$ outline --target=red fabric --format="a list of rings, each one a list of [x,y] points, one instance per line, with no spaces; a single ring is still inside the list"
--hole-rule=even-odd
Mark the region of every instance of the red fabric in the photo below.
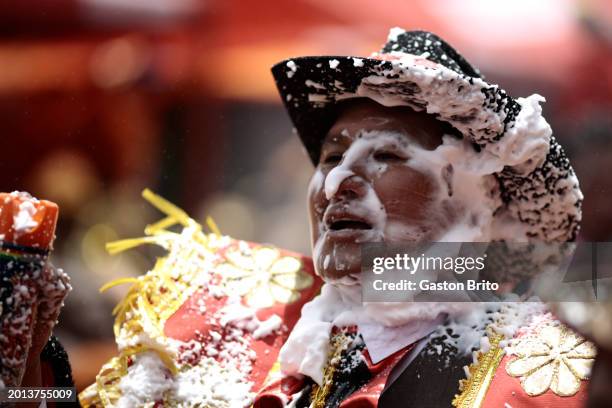
[[[291,330],[299,318],[302,306],[313,298],[320,290],[322,283],[321,279],[315,275],[312,259],[290,252],[279,249],[282,256],[291,256],[301,259],[303,266],[303,270],[314,278],[312,285],[300,292],[300,297],[296,302],[289,304],[276,304],[271,307],[257,310],[256,315],[259,320],[264,321],[274,314],[280,316],[287,329],[278,334],[255,340],[249,336],[250,346],[257,356],[248,380],[253,382],[252,389],[256,391],[260,389],[277,358],[280,349],[286,340]],[[166,336],[186,342],[196,340],[204,345],[210,342],[209,330],[212,329],[224,335],[224,329],[216,322],[210,322],[209,317],[225,305],[226,299],[213,297],[204,289],[193,294],[165,323],[164,332]],[[207,312],[203,315],[198,311],[198,301],[203,301]]]
[[[373,408],[377,407],[378,401],[387,381],[389,375],[395,366],[409,351],[413,349],[414,345],[409,345],[376,364],[372,364],[370,357],[366,349],[364,353],[369,370],[373,377],[369,381],[343,401],[340,405],[340,408]],[[260,392],[256,398],[254,404],[254,408],[281,408],[285,406],[286,402],[290,401],[292,395],[298,392],[304,387],[305,381],[291,377],[283,377],[267,384]]]

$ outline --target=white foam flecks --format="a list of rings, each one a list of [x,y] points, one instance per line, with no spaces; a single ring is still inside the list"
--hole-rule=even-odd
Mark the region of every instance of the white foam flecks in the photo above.
[[[36,208],[31,200],[24,200],[19,205],[19,212],[14,216],[13,221],[13,227],[16,233],[22,233],[37,227],[39,223],[33,219],[37,211]]]
[[[120,408],[128,408],[145,405],[156,401],[162,399],[165,392],[172,388],[173,384],[170,373],[155,352],[149,351],[137,355],[133,357],[133,364],[128,367],[128,372],[121,380],[118,387],[121,391],[121,397],[116,405]]]
[[[224,408],[247,407],[251,405],[255,395],[251,390],[252,383],[244,380],[244,375],[238,367],[232,366],[222,367],[211,358],[204,358],[199,364],[192,368],[181,372],[177,375],[173,385],[173,399],[177,407],[200,406],[206,406],[218,408]],[[203,372],[207,375],[202,376]]]
[[[238,297],[229,297],[227,305],[218,311],[219,317],[219,323],[222,327],[226,327],[231,324],[236,327],[251,333],[254,339],[259,339],[268,336],[281,329],[283,321],[278,315],[274,314],[264,321],[261,321],[257,318],[255,309],[243,305]]]
[[[520,331],[526,329],[530,324],[537,323],[537,320],[547,316],[546,307],[539,299],[532,299],[527,302],[507,302],[501,305],[498,313],[494,316],[495,322],[491,327],[499,334],[503,335],[505,339],[509,340],[516,336]],[[506,344],[500,344],[503,346]]]
[[[227,305],[222,308],[219,312],[220,316],[219,321],[220,325],[224,327],[231,323],[235,323],[247,321],[251,321],[255,319],[255,309],[247,307],[242,304],[239,298],[232,297],[227,300]]]
[[[287,62],[286,65],[289,69],[290,70],[286,72],[286,74],[288,78],[292,78],[295,73],[297,70],[297,66],[294,61],[291,60]]]
[[[305,81],[305,85],[308,87],[311,87],[317,89],[325,90],[327,88],[321,84],[320,84],[309,79]]]
[[[279,315],[274,314],[264,321],[260,322],[259,326],[253,332],[253,338],[256,339],[264,338],[272,334],[281,328],[283,322]]]
[[[406,31],[403,29],[399,27],[394,27],[390,29],[387,40],[393,42],[397,41],[398,36],[399,36],[405,33]]]
[[[252,383],[246,380],[246,376],[250,370],[250,361],[243,361],[243,366],[226,362],[221,364],[211,357],[204,357],[195,365],[182,370],[177,375],[173,377],[155,352],[149,351],[134,356],[134,361],[121,381],[119,386],[122,394],[117,404],[118,407],[152,406],[155,402],[164,400],[177,407],[204,406],[219,408],[227,408],[246,407],[250,406],[255,395],[251,390]]]
[[[338,67],[339,63],[339,61],[337,59],[333,59],[329,61],[329,67],[332,69],[336,69]]]
[[[143,406],[147,403],[162,400],[173,406],[181,407],[196,406],[207,406],[218,408],[248,407],[252,404],[255,394],[252,389],[253,384],[249,379],[256,356],[249,341],[245,338],[249,332],[254,339],[262,339],[281,330],[286,330],[280,317],[276,313],[264,321],[259,321],[255,315],[253,310],[242,305],[238,298],[229,298],[227,305],[214,313],[213,320],[219,321],[223,334],[214,329],[209,330],[210,341],[206,341],[206,336],[185,342],[168,338],[163,345],[157,345],[176,357],[182,366],[178,374],[173,377],[155,352],[147,352],[137,355],[135,362],[121,382],[122,395],[119,406]],[[134,344],[155,347],[151,339],[144,337],[136,339]],[[121,346],[127,347],[128,343]]]
[[[364,59],[358,58],[352,58],[353,62],[353,66],[356,67],[362,67],[364,65],[363,60]]]

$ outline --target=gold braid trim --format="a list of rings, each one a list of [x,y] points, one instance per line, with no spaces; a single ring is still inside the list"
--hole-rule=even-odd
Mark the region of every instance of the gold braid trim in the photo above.
[[[487,335],[490,343],[490,348],[486,353],[478,352],[477,361],[468,367],[469,375],[467,379],[460,380],[459,386],[460,394],[456,395],[452,402],[453,407],[460,408],[480,408],[482,404],[495,373],[505,353],[503,348],[499,346],[500,341],[504,339],[504,336],[497,334],[490,329]]]
[[[311,393],[311,403],[310,408],[325,408],[327,398],[333,387],[333,378],[337,368],[340,363],[342,354],[348,347],[354,339],[350,337],[343,332],[340,332],[332,337],[330,341],[330,351],[328,355],[328,360],[324,370],[323,383],[321,387],[315,384]]]

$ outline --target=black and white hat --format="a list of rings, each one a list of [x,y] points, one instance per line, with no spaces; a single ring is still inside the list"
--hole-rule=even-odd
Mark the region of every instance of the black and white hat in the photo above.
[[[293,58],[276,64],[272,70],[280,94],[297,132],[314,164],[318,163],[322,140],[336,119],[339,102],[349,98],[368,97],[386,106],[408,106],[417,111],[424,111],[451,125],[472,142],[476,148],[502,159],[505,167],[495,174],[499,182],[499,191],[503,204],[514,218],[527,226],[527,237],[548,241],[570,241],[575,239],[579,228],[582,198],[577,179],[562,149],[552,135],[551,129],[542,116],[539,102],[544,100],[538,95],[514,99],[497,85],[486,82],[480,72],[451,46],[435,34],[423,31],[409,31],[393,28],[383,49],[369,57],[347,56],[317,56]]]

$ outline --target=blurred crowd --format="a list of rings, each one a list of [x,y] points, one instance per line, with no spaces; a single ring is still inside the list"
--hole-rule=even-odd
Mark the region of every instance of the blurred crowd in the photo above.
[[[305,253],[310,252],[305,204],[306,186],[312,171],[277,95],[269,69],[276,61],[298,55],[331,54],[365,56],[381,47],[390,26],[434,31],[463,51],[481,70],[489,82],[502,84],[514,97],[538,93],[546,96],[545,115],[572,159],[585,196],[582,240],[612,241],[612,211],[608,203],[612,188],[612,6],[605,0],[428,1],[310,0],[63,0],[52,2],[7,0],[0,11],[0,191],[25,190],[60,204],[60,219],[53,262],[69,272],[75,289],[68,299],[57,332],[71,356],[78,387],[89,384],[102,363],[114,353],[111,309],[124,293],[120,287],[99,295],[98,288],[112,279],[145,273],[158,253],[143,248],[112,257],[105,252],[104,244],[115,239],[141,236],[145,225],[160,218],[140,197],[140,192],[147,186],[201,220],[210,214],[223,232],[237,238],[273,244]]]

